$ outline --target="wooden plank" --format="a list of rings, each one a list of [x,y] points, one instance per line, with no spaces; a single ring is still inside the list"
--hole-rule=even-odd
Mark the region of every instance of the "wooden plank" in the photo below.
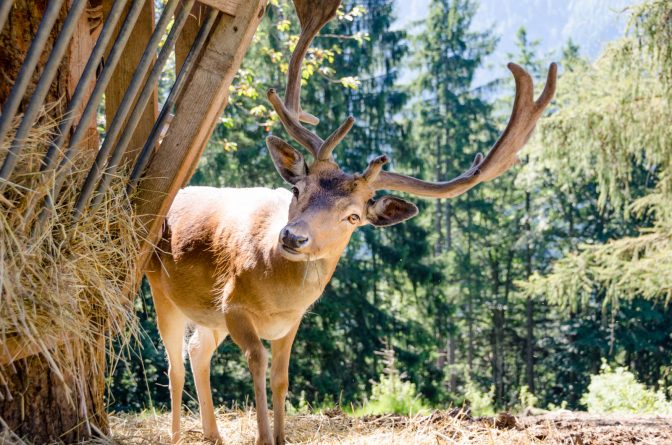
[[[70,98],[74,92],[98,37],[102,28],[102,20],[99,19],[102,12],[102,5],[98,5],[87,8],[86,12],[81,16],[69,45],[69,64],[68,71],[69,75],[68,86],[68,98]],[[98,150],[100,142],[95,115],[87,122],[79,122],[76,126],[86,125],[86,135],[82,143],[83,147],[89,150]],[[76,116],[81,116],[95,85],[95,79],[87,87],[85,98],[74,112]]]
[[[0,367],[5,366],[19,360],[41,353],[44,348],[51,350],[75,340],[67,336],[56,339],[48,336],[45,340],[41,340],[40,345],[31,340],[26,340],[16,336],[8,336],[4,343],[0,343]]]
[[[176,73],[178,73],[195,39],[202,24],[205,19],[210,8],[203,4],[196,2],[193,7],[187,20],[176,42],[175,49],[175,59]],[[180,4],[177,9],[176,14],[177,15],[183,6]]]
[[[154,27],[154,0],[145,0],[145,2],[125,48],[124,53],[116,67],[105,93],[105,108],[106,122],[109,126],[121,102],[153,31]],[[128,149],[123,158],[121,165],[125,165],[135,159],[149,135],[158,114],[158,92],[155,88],[145,109],[129,144]],[[104,0],[103,8],[106,18],[115,0]],[[121,25],[121,20],[117,27],[117,32]],[[126,7],[126,12],[130,6],[130,2]]]
[[[265,10],[266,0],[246,0],[238,9],[235,16],[221,15],[209,38],[201,58],[195,67],[189,83],[185,88],[177,105],[174,119],[160,147],[151,160],[139,186],[136,198],[136,206],[147,241],[142,250],[140,264],[142,269],[160,235],[163,221],[177,192],[191,177],[219,118],[227,103],[229,88],[262,18]]]
[[[240,6],[247,0],[199,0],[204,4],[211,6],[227,14],[232,15],[236,15]]]

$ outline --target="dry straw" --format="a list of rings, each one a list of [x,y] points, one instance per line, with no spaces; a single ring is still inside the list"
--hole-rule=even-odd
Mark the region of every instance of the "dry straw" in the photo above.
[[[15,171],[9,182],[0,183],[0,287],[0,357],[23,355],[39,352],[46,359],[52,372],[66,383],[66,396],[70,402],[81,404],[84,412],[87,407],[77,395],[87,391],[96,391],[98,397],[102,397],[103,388],[89,388],[86,381],[102,381],[105,370],[100,369],[102,354],[111,351],[111,340],[116,334],[132,332],[134,325],[134,311],[128,290],[134,289],[135,265],[140,239],[134,228],[135,218],[125,189],[124,177],[115,177],[101,204],[95,211],[87,210],[75,228],[72,224],[71,215],[80,186],[93,161],[94,152],[86,149],[65,168],[40,173],[41,160],[58,126],[58,120],[50,118],[58,104],[54,104],[42,111],[39,123],[29,133]],[[54,178],[67,174],[64,188],[58,196],[55,207],[45,227],[36,232],[33,228],[45,197],[53,192]],[[14,367],[10,366],[0,367],[0,402],[16,398],[6,384]],[[0,160],[4,159],[12,137],[11,133],[0,145]],[[81,369],[88,369],[100,378],[91,379],[91,374],[82,374]]]
[[[521,417],[503,425],[493,418],[472,418],[459,411],[436,411],[428,415],[405,416],[389,415],[358,417],[349,416],[337,410],[320,413],[310,413],[288,416],[286,428],[288,444],[353,445],[600,445],[635,443],[655,445],[669,445],[672,441],[671,418],[654,416],[593,416],[588,414],[564,411],[537,416]],[[170,443],[170,414],[143,413],[139,415],[113,415],[111,419],[112,438],[91,442],[90,445],[115,444],[140,445],[156,445]],[[254,443],[257,429],[255,411],[249,410],[221,410],[216,413],[219,430],[227,445],[250,445]],[[191,413],[183,418],[183,445],[213,445],[202,437],[199,415]]]

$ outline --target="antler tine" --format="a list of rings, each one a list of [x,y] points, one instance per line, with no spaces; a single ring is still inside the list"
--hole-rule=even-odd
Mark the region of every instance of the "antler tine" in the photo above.
[[[314,157],[318,159],[320,149],[324,141],[318,136],[301,125],[301,121],[316,125],[320,121],[314,116],[302,111],[300,104],[301,82],[302,78],[301,74],[303,61],[312,41],[321,28],[334,17],[340,4],[340,0],[322,0],[318,6],[311,0],[294,0],[294,4],[301,26],[301,34],[290,59],[287,76],[287,81],[284,102],[280,100],[275,89],[270,89],[267,94],[270,101],[287,131],[294,139],[311,152]]]
[[[382,155],[377,157],[370,161],[366,169],[363,173],[362,176],[366,181],[370,183],[376,180],[382,169],[383,165],[389,162],[387,155]]]
[[[479,183],[494,179],[506,171],[518,161],[517,152],[525,145],[544,109],[550,102],[555,92],[557,79],[557,66],[554,62],[550,65],[546,85],[539,98],[535,101],[533,95],[533,83],[529,74],[521,67],[513,63],[509,63],[508,68],[513,74],[516,86],[516,93],[512,113],[506,128],[498,140],[485,158],[479,153],[468,170],[452,180],[444,182],[429,182],[408,176],[395,173],[382,171],[373,183],[374,189],[383,189],[403,191],[420,196],[436,198],[449,198],[462,194]]]
[[[302,126],[295,115],[288,110],[280,99],[275,89],[272,88],[268,90],[267,96],[274,108],[289,135],[311,152],[314,158],[318,158],[320,149],[324,142],[319,136]]]
[[[516,93],[512,113],[506,128],[487,156],[482,163],[479,170],[479,182],[484,182],[496,178],[518,162],[517,153],[526,143],[535,127],[537,121],[552,98],[555,92],[557,75],[557,66],[554,62],[550,66],[545,87],[537,101],[534,100],[534,89],[531,76],[520,66],[509,62],[508,67],[513,74],[516,86]]]
[[[302,111],[300,105],[301,77],[302,64],[306,54],[314,38],[324,25],[330,21],[336,14],[338,8],[342,0],[332,0],[322,1],[319,5],[315,5],[315,2],[310,0],[294,0],[294,4],[301,26],[301,33],[299,39],[291,57],[288,70],[286,91],[285,92],[285,104],[289,110],[296,114],[299,120],[316,125],[320,121],[317,118]]]
[[[349,116],[324,142],[320,148],[317,159],[322,160],[327,160],[331,158],[331,155],[334,149],[347,134],[351,129],[355,121],[354,116]]]

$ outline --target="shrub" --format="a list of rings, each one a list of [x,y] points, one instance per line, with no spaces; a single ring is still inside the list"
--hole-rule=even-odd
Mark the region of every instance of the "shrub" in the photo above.
[[[494,385],[490,387],[490,390],[486,393],[481,391],[476,382],[467,377],[465,387],[465,392],[464,396],[470,408],[472,415],[479,416],[495,416],[494,401],[494,393],[495,389]]]
[[[379,381],[373,384],[369,401],[362,407],[355,411],[355,415],[359,415],[386,414],[390,413],[408,415],[413,415],[418,413],[428,411],[417,392],[415,386],[412,382],[404,381],[405,375],[399,372],[396,366],[394,352],[392,349],[386,349],[379,354],[384,356],[385,367],[384,373],[380,375]]]
[[[538,399],[535,394],[529,391],[529,387],[526,385],[521,385],[519,393],[520,407],[522,411],[528,408],[535,408],[538,403]]]
[[[600,373],[596,375],[592,375],[588,390],[581,398],[581,403],[585,404],[590,413],[598,414],[619,413],[656,414],[662,415],[672,414],[672,403],[667,401],[662,391],[654,391],[637,382],[635,376],[624,367],[612,368],[603,361]]]

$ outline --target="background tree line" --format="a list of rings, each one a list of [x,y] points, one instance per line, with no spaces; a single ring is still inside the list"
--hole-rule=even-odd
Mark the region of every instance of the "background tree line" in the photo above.
[[[394,349],[397,366],[431,406],[461,405],[474,389],[489,394],[497,408],[521,404],[521,394],[534,394],[540,406],[582,407],[581,397],[603,361],[627,367],[647,386],[664,390],[672,387],[672,311],[670,307],[672,248],[672,210],[670,206],[672,10],[669,2],[651,0],[629,11],[633,19],[629,33],[611,44],[595,64],[581,58],[576,43],[567,42],[561,54],[552,55],[563,67],[555,102],[522,155],[522,166],[453,200],[416,200],[421,215],[403,224],[382,230],[367,227],[355,234],[324,296],[305,317],[295,343],[290,370],[290,404],[362,404],[387,362],[376,350]],[[497,35],[471,29],[477,3],[472,0],[431,0],[429,16],[412,35],[392,28],[394,16],[393,0],[347,0],[335,20],[317,37],[304,68],[303,108],[322,119],[316,131],[324,135],[351,113],[358,121],[334,155],[345,171],[360,172],[374,155],[385,153],[393,159],[390,168],[430,180],[446,180],[464,171],[476,153],[490,148],[508,119],[514,87],[508,78],[475,89],[474,73],[497,47]],[[264,96],[268,87],[282,87],[288,59],[299,30],[290,2],[271,0],[267,15],[237,77],[229,105],[217,127],[191,184],[227,187],[284,186],[267,153],[264,138],[273,132],[287,138]],[[156,328],[148,287],[136,301],[143,334],[110,379],[110,404],[116,411],[168,406],[166,361]],[[229,405],[252,396],[251,380],[238,348],[227,340],[213,357],[212,380],[215,403]],[[509,56],[535,76],[540,89],[549,63],[521,28],[517,36],[517,52]],[[186,391],[196,407],[194,384],[188,377]],[[398,78],[411,66],[411,84],[402,84]]]

